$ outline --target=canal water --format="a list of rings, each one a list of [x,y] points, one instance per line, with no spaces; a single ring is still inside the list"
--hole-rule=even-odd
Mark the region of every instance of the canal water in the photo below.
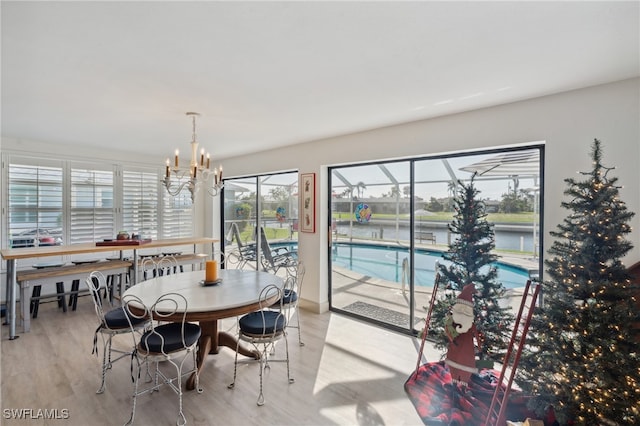
[[[409,241],[409,228],[405,226],[398,227],[381,222],[377,223],[370,222],[366,224],[354,223],[350,230],[349,224],[337,223],[336,230],[339,235],[348,236],[351,231],[352,238],[394,241]],[[532,253],[534,249],[533,225],[511,225],[495,224],[494,227],[496,249],[520,251]],[[450,233],[445,224],[424,223],[416,225],[416,230],[422,232],[430,232],[435,236],[437,244],[449,244],[453,239],[455,235]],[[536,233],[536,239],[538,239],[538,233]],[[431,241],[423,241],[428,244]]]

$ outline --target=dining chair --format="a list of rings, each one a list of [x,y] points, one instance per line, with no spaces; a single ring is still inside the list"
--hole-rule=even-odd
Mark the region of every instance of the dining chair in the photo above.
[[[282,304],[282,308],[287,316],[288,328],[296,328],[298,332],[299,347],[305,345],[301,338],[301,332],[298,308],[299,299],[301,294],[302,286],[305,273],[305,267],[303,261],[298,261],[294,269],[288,268],[288,275],[285,281],[282,300],[277,301],[271,308],[276,309],[280,309],[280,304]],[[292,325],[291,320],[295,314],[296,320],[296,325]]]
[[[140,264],[143,280],[145,280],[159,276],[170,275],[179,271],[179,267],[177,259],[172,254],[159,257],[146,257],[141,260]]]
[[[225,269],[241,269],[239,268],[235,268],[234,265],[237,264],[237,258],[232,254],[226,253],[221,250],[214,250],[211,258],[214,260],[218,260],[219,266]],[[238,321],[241,316],[235,316],[235,323],[231,326],[226,329],[227,332],[234,334],[238,331]]]
[[[103,347],[102,376],[100,386],[96,393],[100,394],[104,392],[106,388],[106,374],[116,361],[125,357],[131,356],[134,351],[134,343],[126,350],[113,348],[112,343],[113,336],[134,332],[144,328],[148,324],[148,320],[142,317],[138,318],[128,316],[125,310],[120,307],[114,307],[111,303],[111,299],[102,297],[102,290],[107,289],[107,284],[105,276],[100,271],[92,271],[85,281],[93,300],[96,314],[99,320],[99,325],[94,334],[92,354],[98,355],[97,341],[98,335],[102,335]],[[117,357],[113,359],[112,353],[118,353]]]
[[[282,302],[279,303],[279,309],[275,309],[273,301],[282,301],[283,297],[282,290],[274,285],[269,285],[262,290],[259,297],[259,310],[252,312],[241,317],[238,322],[239,328],[238,340],[235,353],[233,382],[227,387],[232,390],[235,386],[238,362],[259,362],[259,393],[257,401],[258,406],[264,405],[265,401],[263,390],[263,374],[266,369],[270,368],[270,364],[276,362],[286,362],[288,384],[295,383],[290,373],[289,356],[286,327],[287,327],[287,318],[283,310]],[[251,344],[260,355],[259,359],[254,359],[238,361],[238,348],[241,341]],[[279,340],[285,340],[285,359],[269,358],[271,348]]]
[[[154,262],[156,263],[155,268],[156,276],[161,276],[173,274],[180,272],[180,267],[176,258],[172,255],[165,255]]]
[[[144,257],[140,260],[140,269],[141,275],[143,280],[147,280],[156,276],[156,263],[152,256]]]
[[[187,299],[179,293],[168,293],[161,295],[151,306],[146,306],[140,298],[134,295],[124,295],[123,304],[125,310],[131,317],[139,319],[149,318],[151,326],[138,340],[132,362],[137,361],[137,375],[133,376],[134,384],[133,401],[131,415],[126,425],[130,425],[134,422],[137,399],[139,395],[157,390],[164,385],[168,385],[178,396],[179,410],[176,424],[180,426],[186,424],[186,418],[183,411],[182,394],[182,378],[188,375],[195,374],[195,387],[198,393],[202,393],[199,382],[197,363],[197,351],[198,341],[202,333],[201,328],[198,324],[186,322],[186,313],[188,309]],[[148,372],[150,364],[155,364],[152,384],[141,390],[139,384],[142,366],[145,365]],[[160,363],[175,367],[175,376],[167,372],[165,368],[160,369]],[[192,367],[184,371],[185,363],[191,357]]]

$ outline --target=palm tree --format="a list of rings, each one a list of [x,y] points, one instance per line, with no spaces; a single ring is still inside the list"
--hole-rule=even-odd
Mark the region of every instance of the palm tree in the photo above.
[[[447,211],[452,211],[452,205],[453,199],[457,189],[457,184],[459,183],[455,180],[451,180],[448,184],[447,189],[449,196],[448,195],[447,206]]]
[[[363,182],[361,181],[356,184],[356,186],[358,194],[358,198],[362,198],[363,193],[366,188],[366,184]]]

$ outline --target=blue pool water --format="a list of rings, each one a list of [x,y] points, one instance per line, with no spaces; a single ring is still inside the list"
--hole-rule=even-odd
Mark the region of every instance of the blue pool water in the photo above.
[[[338,243],[332,246],[332,264],[345,268],[364,275],[394,282],[402,283],[402,265],[405,258],[409,262],[409,249],[395,246],[383,246],[359,244]],[[415,249],[415,261],[416,265],[415,276],[416,286],[433,286],[435,275],[435,265],[437,260],[440,264],[446,264],[441,252],[427,249]],[[529,277],[528,270],[500,262],[495,262],[498,273],[497,281],[502,283],[505,288],[511,288],[524,287]]]
[[[338,243],[332,245],[332,265],[342,267],[363,275],[381,279],[388,281],[402,283],[402,266],[404,259],[409,259],[409,250],[398,246],[349,243]],[[415,250],[415,261],[417,266],[415,273],[416,285],[430,287],[434,285],[435,271],[435,263],[446,264],[440,251],[419,248]],[[496,262],[498,276],[497,281],[502,283],[506,289],[524,287],[530,277],[527,270],[519,267],[501,262]],[[297,243],[288,242],[286,243],[270,243],[273,248],[284,247],[291,251],[297,251]],[[408,277],[404,280],[408,285]]]

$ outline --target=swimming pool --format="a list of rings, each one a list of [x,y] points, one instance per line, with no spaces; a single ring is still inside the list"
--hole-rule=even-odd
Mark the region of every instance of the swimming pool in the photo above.
[[[396,246],[343,243],[332,244],[332,264],[368,276],[394,282],[402,282],[403,261],[409,262],[409,249]],[[426,249],[415,249],[415,261],[416,265],[415,280],[417,286],[433,286],[434,282],[436,260],[441,264],[448,264],[442,257],[442,252]],[[511,288],[524,287],[530,275],[526,269],[500,262],[496,262],[498,276],[497,281],[502,283],[505,288]]]

